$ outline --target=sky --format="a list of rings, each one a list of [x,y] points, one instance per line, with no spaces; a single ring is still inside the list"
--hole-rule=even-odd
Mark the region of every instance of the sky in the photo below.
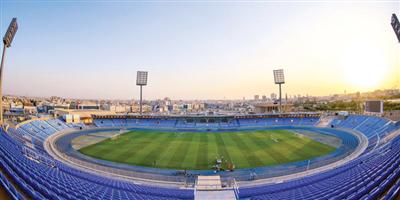
[[[286,82],[283,88],[283,94],[294,95],[328,95],[380,89],[394,89],[400,87],[400,45],[390,24],[391,13],[400,14],[400,1],[251,1],[98,1],[14,1],[2,0],[0,4],[0,32],[3,37],[12,18],[17,17],[19,28],[11,47],[7,49],[3,79],[4,94],[34,96],[59,96],[69,98],[138,99],[139,89],[135,84],[136,70],[149,70],[149,82],[143,93],[145,99],[157,99],[167,97],[174,99],[252,99],[255,94],[268,96],[279,91],[274,83],[272,69],[284,69]]]

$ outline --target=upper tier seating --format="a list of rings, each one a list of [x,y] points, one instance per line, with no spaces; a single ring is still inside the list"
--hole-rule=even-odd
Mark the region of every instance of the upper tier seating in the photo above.
[[[176,128],[229,128],[248,127],[271,126],[297,126],[301,125],[306,126],[312,126],[316,125],[319,121],[319,117],[308,117],[306,118],[262,118],[240,119],[234,119],[228,122],[217,122],[213,123],[201,122],[188,122],[183,119],[95,119],[94,124],[99,127],[153,127]]]

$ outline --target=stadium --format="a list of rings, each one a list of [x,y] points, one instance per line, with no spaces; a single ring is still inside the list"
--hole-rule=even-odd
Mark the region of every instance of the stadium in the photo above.
[[[12,193],[16,199],[24,199],[25,195],[37,199],[193,199],[210,192],[222,192],[227,197],[242,199],[365,199],[393,199],[397,193],[399,181],[399,151],[398,144],[399,124],[384,118],[363,115],[333,116],[322,116],[316,113],[293,113],[289,114],[210,117],[138,116],[93,116],[95,122],[90,126],[82,124],[69,125],[59,119],[34,120],[21,123],[15,128],[10,128],[1,134],[1,148],[2,156],[3,182]],[[175,133],[181,133],[177,136],[190,135],[182,140],[191,140],[190,146],[176,139]],[[201,182],[197,177],[212,177],[218,180]],[[209,138],[207,148],[200,142],[203,136]],[[198,151],[193,158],[185,156],[192,151]],[[235,169],[227,170],[230,166],[225,166],[225,162],[235,165]],[[279,142],[290,148],[280,151]],[[156,137],[165,137],[155,144],[144,141],[157,141]],[[218,169],[212,166],[213,162],[222,164]],[[3,181],[8,179],[15,180],[14,184]],[[338,141],[336,146],[327,146],[335,143],[331,141]],[[229,143],[233,143],[237,148],[232,148]],[[306,150],[313,149],[314,155]],[[233,161],[241,156],[243,160]],[[78,151],[76,145],[84,149]],[[158,155],[159,159],[150,154]],[[166,144],[175,142],[179,144]]]
[[[85,114],[84,120],[76,119],[77,114],[56,114],[56,112],[69,112],[73,109],[56,109],[54,105],[52,110],[31,114],[29,119],[12,120],[19,107],[9,108],[9,113],[4,113],[2,87],[2,78],[0,82],[0,171],[0,184],[10,199],[99,200],[107,199],[124,200],[132,199],[145,200],[193,199],[197,200],[220,199],[234,200],[261,199],[303,200],[318,199],[380,199],[384,200],[399,199],[400,177],[400,121],[391,119],[383,115],[383,101],[367,101],[364,106],[378,102],[373,109],[366,108],[364,113],[334,110],[318,111],[285,111],[293,105],[282,104],[281,86],[285,83],[283,69],[274,70],[274,81],[279,87],[279,98],[272,98],[274,103],[261,108],[264,112],[206,112],[175,114],[162,114],[142,111],[142,86],[147,86],[147,71],[138,71],[136,85],[140,87],[139,112],[104,113],[100,108],[74,110]],[[3,78],[4,52],[9,48],[18,29],[17,19],[13,18],[3,40],[4,45],[0,73]],[[400,42],[400,23],[394,13],[390,22]],[[25,102],[29,110],[37,104],[30,101]],[[270,107],[277,109],[269,112]]]

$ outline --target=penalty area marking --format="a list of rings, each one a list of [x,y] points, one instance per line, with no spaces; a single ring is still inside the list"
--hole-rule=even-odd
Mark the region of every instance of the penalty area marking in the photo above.
[[[73,139],[71,142],[71,145],[73,149],[78,150],[91,145],[98,143],[107,139],[111,138],[111,140],[115,140],[119,138],[120,135],[130,131],[126,130],[121,130],[118,132],[106,132],[90,133],[86,135],[83,135]]]

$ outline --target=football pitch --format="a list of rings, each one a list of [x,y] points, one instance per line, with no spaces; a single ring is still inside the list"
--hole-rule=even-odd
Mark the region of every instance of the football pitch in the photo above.
[[[218,158],[225,163],[233,163],[236,169],[241,168],[249,168],[282,164],[292,162],[305,160],[328,154],[334,151],[334,147],[315,141],[307,137],[299,135],[289,130],[266,130],[231,132],[171,132],[159,131],[135,130],[120,135],[83,148],[78,151],[83,154],[100,159],[105,160],[133,165],[173,169],[195,169],[200,170],[211,169]]]

